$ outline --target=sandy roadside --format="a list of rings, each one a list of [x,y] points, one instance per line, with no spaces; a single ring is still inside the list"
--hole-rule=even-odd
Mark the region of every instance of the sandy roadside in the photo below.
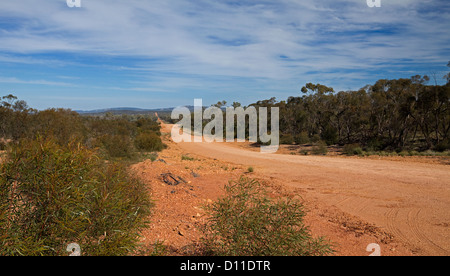
[[[228,181],[246,173],[249,166],[255,167],[255,172],[251,176],[267,182],[278,196],[296,197],[304,201],[309,211],[307,221],[314,235],[327,237],[337,244],[337,255],[369,255],[365,248],[371,243],[380,243],[383,255],[449,255],[449,216],[448,209],[450,202],[450,171],[446,165],[423,162],[401,162],[369,159],[281,155],[263,155],[257,152],[225,144],[191,143],[173,144],[166,133],[166,143],[170,146],[160,154],[166,163],[148,161],[135,166],[144,179],[151,184],[157,203],[154,222],[146,235],[146,241],[164,240],[174,254],[190,254],[188,249],[201,237],[196,227],[205,219],[201,206],[223,194],[222,188]],[[160,175],[169,171],[182,176],[188,182],[175,187],[169,186],[161,181]],[[163,133],[170,132],[171,125],[163,125]],[[194,160],[181,160],[182,155],[192,156]]]
[[[317,205],[323,210],[336,209],[375,226],[391,235],[408,246],[414,254],[425,255],[449,255],[450,251],[450,207],[450,166],[437,162],[427,162],[425,157],[422,162],[406,159],[402,162],[389,159],[360,158],[356,157],[352,158],[313,156],[298,156],[278,154],[262,154],[257,151],[252,151],[227,143],[181,143],[177,144],[181,149],[203,157],[219,160],[246,167],[252,166],[260,177],[276,182],[285,188],[300,189],[303,198]],[[171,129],[171,125],[162,125],[166,132]]]

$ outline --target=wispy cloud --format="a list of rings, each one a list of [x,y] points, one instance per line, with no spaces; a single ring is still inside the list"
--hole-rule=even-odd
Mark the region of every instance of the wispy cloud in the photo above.
[[[69,83],[63,82],[57,82],[45,80],[26,80],[20,79],[13,77],[1,77],[0,75],[0,83],[6,83],[21,84],[36,85],[55,86],[72,86],[74,85]]]
[[[68,8],[64,0],[40,1],[38,5],[34,0],[1,1],[0,9],[0,62],[28,64],[32,66],[47,66],[59,63],[68,67],[102,67],[116,77],[119,71],[131,77],[121,85],[100,85],[131,91],[165,91],[190,93],[195,90],[205,92],[212,90],[225,93],[231,89],[239,89],[253,93],[253,98],[259,98],[255,86],[265,95],[263,83],[273,92],[277,86],[288,96],[298,91],[298,86],[307,81],[325,83],[339,89],[358,88],[380,77],[403,76],[409,69],[423,75],[431,70],[443,70],[450,55],[450,34],[447,26],[450,21],[450,3],[446,0],[423,1],[419,0],[382,0],[382,8],[369,8],[364,0],[315,0],[307,1],[289,0],[267,1],[170,0],[164,1],[112,0],[105,1],[82,0],[82,9]],[[130,86],[127,81],[139,81],[149,86]],[[233,85],[221,81],[236,81]],[[92,83],[93,88],[100,86]]]

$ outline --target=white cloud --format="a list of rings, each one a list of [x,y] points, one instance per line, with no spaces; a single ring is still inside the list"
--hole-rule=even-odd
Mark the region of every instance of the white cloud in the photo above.
[[[82,9],[67,8],[64,0],[43,1],[25,0],[5,0],[0,2],[0,17],[9,19],[16,27],[2,29],[0,20],[0,52],[12,62],[14,53],[29,55],[40,53],[69,52],[75,55],[84,54],[141,57],[143,61],[133,65],[135,70],[166,72],[188,75],[263,78],[277,80],[291,80],[312,71],[336,71],[328,77],[322,74],[323,79],[332,79],[340,72],[347,70],[361,70],[359,77],[355,71],[341,78],[341,82],[368,76],[367,70],[384,70],[387,63],[415,58],[416,63],[445,63],[448,58],[450,37],[447,24],[450,20],[448,5],[446,1],[437,1],[441,5],[447,5],[447,9],[424,13],[420,9],[434,3],[415,0],[382,0],[382,8],[368,8],[365,0],[330,0],[304,1],[294,0],[229,2],[212,0],[191,1],[187,0],[150,1],[132,0],[82,0]],[[159,57],[158,63],[145,60]],[[32,56],[28,61],[37,61]]]
[[[45,80],[25,80],[12,77],[1,77],[0,75],[0,83],[4,83],[21,84],[43,85],[50,86],[72,86],[74,85],[66,82],[57,82]]]

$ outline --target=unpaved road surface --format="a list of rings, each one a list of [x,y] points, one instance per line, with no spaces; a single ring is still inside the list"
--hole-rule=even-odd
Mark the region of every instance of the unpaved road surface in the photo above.
[[[416,255],[450,255],[450,165],[418,162],[381,160],[353,157],[301,156],[297,155],[265,154],[250,150],[243,149],[232,144],[224,143],[181,143],[177,145],[184,150],[193,154],[245,166],[252,166],[256,172],[282,183],[287,186],[299,188],[303,191],[306,198],[320,202],[323,207],[337,208],[362,220],[375,225],[392,235],[406,245]],[[169,132],[173,125],[163,125],[163,131]]]

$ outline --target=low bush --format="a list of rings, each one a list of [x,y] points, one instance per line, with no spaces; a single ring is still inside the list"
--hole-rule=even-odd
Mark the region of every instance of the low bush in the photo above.
[[[181,159],[184,161],[193,161],[196,159],[194,158],[186,155],[182,155]]]
[[[104,157],[108,159],[111,158],[124,158],[128,159],[133,157],[135,153],[135,148],[131,139],[129,136],[116,134],[114,135],[107,134],[102,136],[98,139],[100,143],[100,147],[105,156]]]
[[[322,131],[321,137],[326,143],[328,145],[332,145],[337,143],[339,139],[338,132],[334,127],[328,126],[327,126],[323,132]]]
[[[157,160],[159,156],[158,155],[157,153],[151,153],[146,156],[146,157],[152,161],[153,162]]]
[[[290,134],[285,134],[280,137],[280,144],[291,145],[295,142],[294,137]]]
[[[309,151],[304,149],[300,151],[301,156],[302,155],[306,155],[305,156],[309,154]]]
[[[202,240],[204,255],[231,256],[300,256],[327,255],[333,252],[331,246],[325,242],[323,238],[314,239],[309,230],[303,223],[303,219],[306,213],[301,203],[293,200],[277,200],[269,199],[265,190],[258,181],[242,177],[238,181],[232,182],[225,186],[226,195],[215,202],[207,208],[210,218],[203,230],[204,236]]]
[[[146,186],[129,175],[125,167],[116,163],[106,163],[96,156],[95,152],[87,149],[79,144],[60,145],[55,140],[38,138],[34,140],[23,140],[9,149],[4,163],[0,165],[0,255],[53,255],[60,256],[69,254],[66,250],[68,244],[75,243],[80,245],[82,255],[128,255],[137,248],[139,233],[146,226],[152,205]]]
[[[135,145],[138,150],[149,152],[155,152],[160,151],[164,149],[164,145],[162,141],[160,136],[156,133],[152,132],[144,132],[139,134],[138,134],[136,138],[135,139]]]
[[[301,133],[295,136],[294,139],[296,144],[300,145],[305,144],[310,142],[310,140],[307,132],[301,132]]]
[[[363,153],[363,151],[360,145],[358,144],[348,144],[343,147],[343,152],[347,155],[362,155]]]
[[[33,117],[29,118],[29,127],[28,132],[30,132],[27,136],[17,137],[18,138],[30,138],[32,139],[38,135],[43,136],[51,136],[61,145],[65,145],[71,141],[75,140],[83,142],[87,139],[87,130],[82,118],[79,114],[73,111],[64,109],[50,109],[37,112]]]
[[[447,150],[450,150],[450,140],[446,139],[448,140],[445,140],[441,142],[435,146],[435,150],[439,152],[443,152]]]
[[[150,118],[140,118],[136,120],[135,124],[138,129],[143,132],[156,132],[159,137],[160,135],[160,127],[159,123]]]
[[[327,144],[325,142],[321,141],[315,143],[311,151],[312,154],[315,155],[326,155],[328,152]]]
[[[321,139],[320,135],[316,134],[315,134],[310,138],[310,142],[315,143],[317,143],[321,141]]]

